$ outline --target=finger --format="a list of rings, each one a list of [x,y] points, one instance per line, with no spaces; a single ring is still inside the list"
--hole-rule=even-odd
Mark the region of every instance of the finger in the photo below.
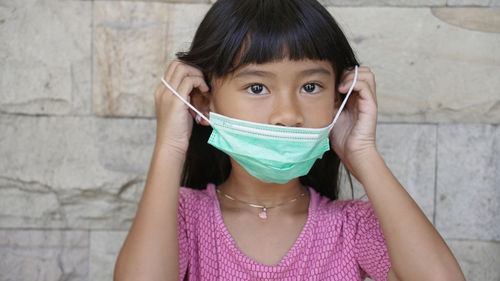
[[[200,89],[204,87],[204,86],[208,87],[202,77],[194,76],[188,76],[183,79],[183,80],[179,86],[178,91],[179,94],[189,102],[191,101],[191,99],[190,94],[196,89]],[[192,112],[191,111],[191,114],[194,118],[197,114],[198,113]]]
[[[359,82],[358,80],[354,86],[353,91],[354,93],[354,91],[358,92],[358,94],[362,99],[369,100],[373,101],[376,106],[377,102],[375,94],[373,94],[368,83],[367,82],[363,80],[359,80]],[[353,80],[349,80],[351,81],[347,81],[347,84],[352,84]],[[353,94],[352,92],[351,95]]]
[[[176,69],[177,66],[181,64],[181,61],[178,59],[174,59],[171,63],[168,68],[163,77],[166,82],[171,86],[172,86],[171,78],[172,78],[173,73],[175,73]],[[162,95],[167,92],[170,93],[169,89],[161,82],[160,82],[158,87],[155,93],[155,97],[157,95]]]
[[[177,90],[178,93],[184,98],[188,98],[189,94],[196,88],[200,90],[201,92],[205,92],[205,91],[201,89],[205,87],[208,88],[203,78],[198,76],[186,76],[182,81],[179,86]]]
[[[203,75],[200,76],[196,75],[189,75],[192,74],[197,74],[199,70],[189,66],[185,67],[181,65],[176,67],[177,71],[173,75],[170,81],[166,82],[183,98],[189,102],[189,92],[185,93],[187,92],[180,91],[179,87],[184,80],[189,77],[192,78],[197,78],[194,80],[189,79],[186,81],[197,81],[197,88],[202,92],[208,92],[209,88],[204,79]],[[163,87],[163,91],[159,93],[161,95],[165,93],[172,95],[174,94],[162,83]]]
[[[183,64],[181,63],[183,62],[178,59],[176,59],[172,61],[167,70],[164,76],[164,78],[167,82],[171,81],[171,79],[173,75],[176,71],[176,69],[179,65]]]
[[[358,71],[358,75],[357,80],[362,80],[367,81],[373,93],[376,93],[375,77],[373,72],[365,70],[363,71]],[[344,83],[343,86],[339,86],[339,92],[347,92],[350,87],[352,82],[349,83],[350,80],[351,82],[354,78],[355,73],[351,72],[350,72],[340,81]]]
[[[348,75],[354,75],[355,71],[355,69],[353,68],[351,69],[344,69],[340,78],[340,82],[341,81]],[[373,73],[369,67],[365,66],[359,66],[358,69],[358,74],[361,73],[371,72]]]
[[[204,77],[203,73],[198,69],[194,67],[187,64],[179,59],[175,59],[171,64],[165,73],[164,78],[170,86],[171,86],[175,89],[177,89],[182,80],[186,76],[195,76]],[[207,88],[202,87],[202,91],[208,91],[208,85]]]
[[[355,69],[353,65],[352,69],[344,69],[341,76],[340,81],[342,81],[345,76],[350,73],[354,73],[355,71]],[[365,66],[358,66],[358,73],[361,72],[370,71],[370,68]]]
[[[372,79],[374,78],[373,74],[365,72],[366,73],[359,73],[358,71],[358,76],[356,84],[357,84],[361,81],[363,81],[367,83],[368,87],[369,87],[374,99],[376,100],[376,94],[374,86],[374,83]],[[347,93],[351,86],[354,80],[354,76],[347,76],[343,86],[339,88],[339,92],[343,93]]]
[[[173,72],[170,80],[167,80],[174,89],[177,89],[185,76],[194,76],[203,77],[203,75],[201,71],[200,70],[188,65],[184,63],[179,63],[176,67],[174,72]]]

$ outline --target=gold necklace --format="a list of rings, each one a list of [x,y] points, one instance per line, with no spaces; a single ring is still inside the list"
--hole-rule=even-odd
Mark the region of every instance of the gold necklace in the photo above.
[[[252,207],[261,208],[262,208],[262,211],[257,215],[262,219],[267,219],[267,209],[275,208],[276,207],[291,203],[295,201],[300,197],[303,197],[306,193],[304,192],[295,198],[273,206],[264,206],[247,202],[237,199],[221,191],[219,190],[221,189],[216,189],[217,193],[222,193],[226,198],[244,203]]]

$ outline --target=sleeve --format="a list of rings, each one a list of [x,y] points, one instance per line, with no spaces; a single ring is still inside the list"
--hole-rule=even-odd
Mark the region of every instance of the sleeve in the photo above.
[[[390,261],[386,244],[385,238],[378,219],[372,206],[370,201],[365,201],[359,200],[356,205],[357,207],[358,218],[359,218],[357,231],[355,237],[355,257],[361,269],[361,276],[363,281],[367,277],[377,281],[383,281],[387,280],[387,274],[392,265]]]
[[[186,220],[186,207],[188,192],[185,187],[180,187],[179,193],[178,216],[178,223],[177,227],[178,233],[179,255],[179,280],[182,281],[186,277],[186,273],[188,265],[189,259],[189,251],[188,232]]]

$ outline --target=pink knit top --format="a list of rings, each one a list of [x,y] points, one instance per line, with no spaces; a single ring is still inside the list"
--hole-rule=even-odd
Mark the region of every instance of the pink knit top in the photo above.
[[[276,266],[264,265],[250,258],[240,251],[224,223],[214,184],[208,184],[205,190],[197,190],[180,186],[179,197],[178,222],[179,256],[180,270],[179,280],[184,280],[188,268],[188,281],[205,280],[326,280],[363,280],[368,277],[376,281],[387,280],[387,274],[391,265],[382,230],[370,202],[357,199],[351,200],[332,200],[317,193],[313,188],[309,187],[310,197],[307,220],[298,238],[289,251]]]

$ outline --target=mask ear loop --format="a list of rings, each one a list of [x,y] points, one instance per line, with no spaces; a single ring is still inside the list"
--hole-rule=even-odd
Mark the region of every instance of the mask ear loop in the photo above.
[[[183,102],[188,106],[194,111],[202,118],[208,122],[211,126],[211,123],[209,119],[204,116],[204,115],[188,102],[179,94],[177,93],[175,89],[168,84],[164,79],[162,76],[161,80],[169,90],[173,93]]]
[[[358,71],[358,65],[355,65],[355,72],[353,82],[348,91],[347,95],[343,101],[334,119],[330,126],[331,126],[330,130],[332,129],[344,107],[357,81]]]

